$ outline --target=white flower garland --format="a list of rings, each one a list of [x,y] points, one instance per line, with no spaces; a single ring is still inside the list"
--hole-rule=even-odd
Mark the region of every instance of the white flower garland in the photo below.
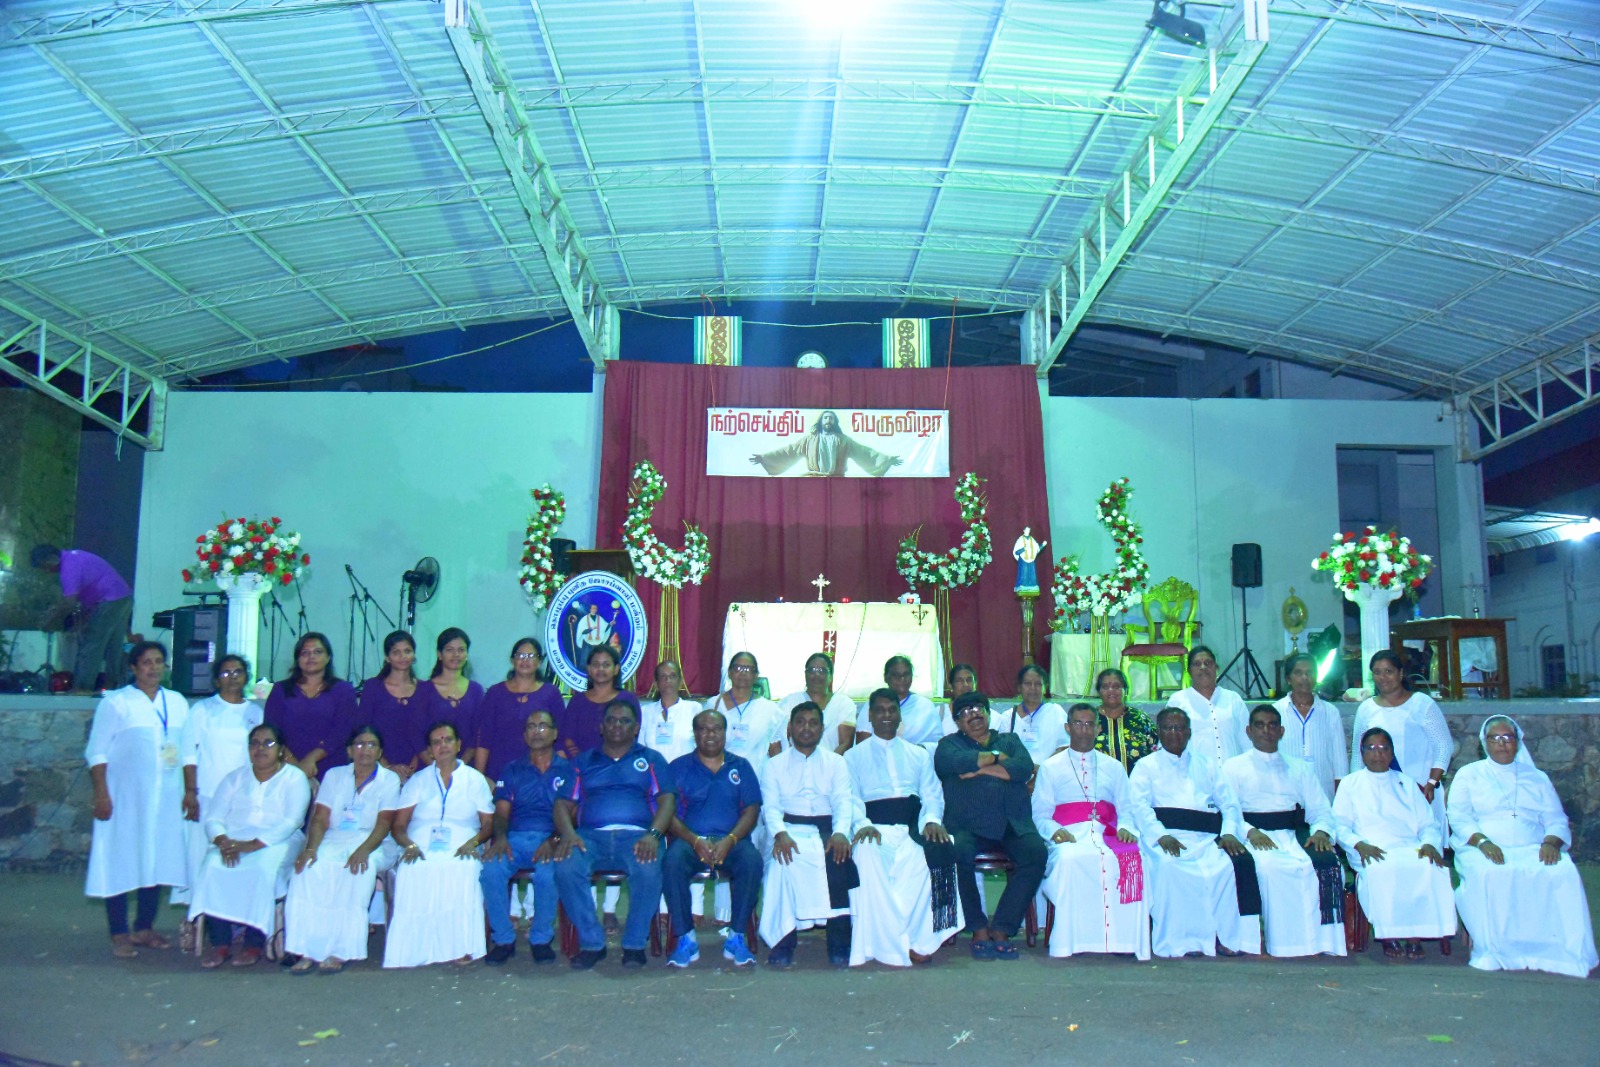
[[[1126,476],[1112,482],[1097,502],[1097,519],[1110,533],[1116,545],[1117,564],[1114,569],[1103,574],[1086,576],[1079,574],[1080,556],[1069,555],[1056,569],[1051,587],[1054,609],[1051,624],[1052,630],[1063,631],[1069,629],[1077,615],[1085,611],[1096,616],[1108,616],[1125,612],[1148,583],[1149,568],[1138,546],[1143,542],[1141,527],[1128,515],[1129,498],[1133,491]]]
[[[564,581],[564,577],[557,572],[550,543],[565,517],[566,507],[563,494],[546,484],[530,491],[533,502],[533,510],[529,517],[521,562],[519,584],[532,603],[534,610],[543,610]]]
[[[1381,534],[1374,526],[1367,526],[1359,536],[1353,532],[1335,533],[1331,546],[1312,561],[1312,570],[1330,573],[1337,588],[1351,593],[1363,585],[1372,585],[1387,589],[1405,586],[1408,590],[1420,587],[1433,566],[1431,556],[1417,552],[1408,539],[1392,529]]]
[[[980,490],[982,480],[973,472],[967,472],[958,481],[953,492],[963,519],[968,525],[956,547],[942,554],[919,550],[917,543],[920,527],[901,540],[896,556],[896,569],[910,586],[925,585],[953,589],[973,584],[993,558],[990,533],[986,520],[988,502]]]
[[[651,516],[655,505],[665,495],[667,481],[649,461],[642,461],[633,469],[627,512],[623,526],[623,542],[636,572],[662,586],[670,588],[701,584],[708,573],[711,559],[708,537],[697,527],[687,523],[683,550],[671,550],[657,538],[651,526]]]

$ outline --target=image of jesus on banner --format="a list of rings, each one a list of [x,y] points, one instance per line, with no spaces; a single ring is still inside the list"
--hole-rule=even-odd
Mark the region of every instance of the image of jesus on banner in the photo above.
[[[870,476],[881,477],[892,467],[902,464],[902,458],[874,450],[844,435],[836,413],[830,409],[821,412],[803,439],[791,445],[750,456],[750,462],[763,468],[768,475],[779,475],[791,468],[797,460],[804,458],[807,477],[845,477],[847,463],[852,461]]]

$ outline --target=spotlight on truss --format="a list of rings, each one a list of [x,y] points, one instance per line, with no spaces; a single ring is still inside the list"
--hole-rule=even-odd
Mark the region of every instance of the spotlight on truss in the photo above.
[[[1152,13],[1145,26],[1157,30],[1174,41],[1202,49],[1206,44],[1205,26],[1199,22],[1185,17],[1186,3],[1182,0],[1155,0]]]

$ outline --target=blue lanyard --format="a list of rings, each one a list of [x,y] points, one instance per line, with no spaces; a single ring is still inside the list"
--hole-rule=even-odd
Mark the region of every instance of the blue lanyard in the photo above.
[[[441,822],[445,817],[445,810],[447,803],[448,794],[453,785],[453,778],[451,783],[447,786],[442,780],[442,774],[435,763],[436,784],[439,790],[441,797]]]
[[[754,700],[754,694],[742,705],[735,705],[730,708],[739,718],[740,723],[742,724],[745,712]]]
[[[363,789],[375,779],[378,768],[376,764],[373,770],[366,779],[356,786],[355,792],[357,797],[361,793]]]
[[[165,689],[160,689],[161,703],[161,710],[157,713],[161,722],[164,738],[168,737],[168,712],[165,694]],[[152,705],[154,708],[154,703],[152,700]]]

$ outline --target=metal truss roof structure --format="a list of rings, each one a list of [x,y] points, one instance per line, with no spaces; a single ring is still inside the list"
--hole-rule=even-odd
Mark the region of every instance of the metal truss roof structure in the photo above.
[[[1488,450],[1600,398],[1590,379],[1600,320],[1600,6],[1586,0],[1189,0],[1186,16],[1204,25],[1208,47],[1190,47],[1147,26],[1151,0],[650,0],[11,0],[0,20],[0,368],[129,428],[158,416],[165,387],[228,368],[423,330],[518,318],[571,317],[597,366],[617,354],[619,309],[696,299],[925,301],[1028,313],[1023,348],[1042,373],[1073,358],[1071,338],[1081,324],[1129,326],[1354,373],[1456,401],[1483,434],[1467,451]]]

